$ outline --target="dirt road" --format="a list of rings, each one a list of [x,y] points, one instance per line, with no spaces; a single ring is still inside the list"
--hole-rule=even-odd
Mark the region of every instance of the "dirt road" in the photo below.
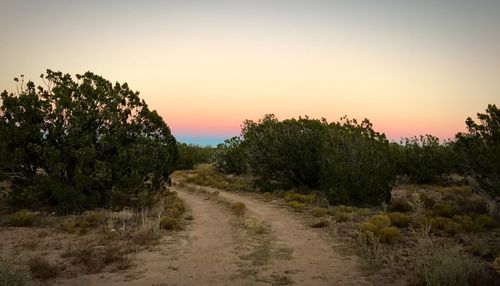
[[[370,285],[360,271],[357,257],[341,255],[334,250],[335,242],[325,238],[319,231],[308,226],[296,218],[287,210],[275,205],[263,202],[243,193],[227,192],[206,187],[196,186],[210,192],[219,192],[216,196],[191,192],[192,188],[174,186],[173,189],[186,204],[193,219],[186,229],[162,240],[161,244],[151,251],[142,252],[137,254],[134,268],[125,275],[118,273],[109,273],[79,278],[80,285],[242,285]],[[235,215],[222,201],[229,202],[241,201],[246,205],[246,213],[243,217]]]

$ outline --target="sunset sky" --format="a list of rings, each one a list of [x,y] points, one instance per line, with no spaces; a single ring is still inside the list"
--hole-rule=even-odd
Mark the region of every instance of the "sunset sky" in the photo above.
[[[373,122],[376,130],[386,133],[391,139],[428,133],[447,139],[465,128],[465,118],[484,111],[488,103],[500,104],[500,1],[255,1],[80,1],[0,0],[0,90],[15,91],[12,78],[21,74],[38,82],[40,74],[48,68],[73,74],[91,71],[112,81],[127,82],[162,116],[180,141],[202,144],[214,144],[226,137],[237,135],[244,119],[257,119],[269,112],[281,119],[306,115],[335,121],[344,115],[360,119],[367,117]]]

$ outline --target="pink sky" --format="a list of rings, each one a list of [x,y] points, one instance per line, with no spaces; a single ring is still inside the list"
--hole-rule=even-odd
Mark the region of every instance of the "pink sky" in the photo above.
[[[156,1],[145,3],[126,1],[7,1],[0,8],[0,38],[4,40],[0,57],[0,89],[16,90],[11,78],[20,74],[35,80],[48,68],[74,74],[90,70],[112,81],[126,82],[162,115],[176,135],[224,137],[237,134],[244,119],[256,120],[268,113],[274,113],[281,119],[306,115],[335,121],[344,115],[360,119],[367,117],[373,122],[376,130],[384,132],[392,139],[429,133],[444,138],[453,137],[456,132],[464,130],[466,117],[484,111],[488,103],[499,103],[500,93],[500,2],[485,2],[479,5],[466,1],[416,1],[412,2],[376,1],[361,4],[356,1]]]

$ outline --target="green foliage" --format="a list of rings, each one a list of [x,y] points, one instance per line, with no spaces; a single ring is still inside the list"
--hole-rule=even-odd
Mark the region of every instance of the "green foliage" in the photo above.
[[[233,139],[238,150],[236,162],[246,162],[253,174],[257,176],[260,180],[263,190],[272,189],[267,186],[278,182],[285,188],[296,186],[304,186],[314,189],[318,189],[326,195],[330,202],[374,203],[389,199],[394,172],[391,159],[388,155],[390,145],[384,135],[374,131],[370,122],[366,119],[359,125],[356,120],[343,118],[341,122],[329,123],[324,120],[317,120],[308,118],[290,119],[280,121],[273,115],[267,115],[257,122],[245,120],[241,138]],[[223,146],[222,150],[228,149]]]
[[[267,115],[257,122],[249,120],[245,121],[242,131],[245,149],[248,156],[248,162],[253,172],[260,177],[270,181],[276,180],[286,184],[309,186],[316,189],[319,185],[320,173],[319,175],[322,142],[321,138],[327,125],[324,121],[308,119],[310,118],[289,119],[282,121],[278,121],[274,115]]]
[[[462,232],[463,230],[461,224],[451,221],[444,225],[444,230],[447,234],[452,235],[454,235]]]
[[[320,186],[326,193],[331,202],[344,203],[367,203],[376,204],[390,199],[390,192],[394,179],[394,169],[390,153],[390,145],[384,134],[379,133],[373,130],[372,125],[366,118],[359,125],[356,120],[350,120],[344,117],[341,122],[330,123],[324,138],[324,144],[321,152],[322,158]]]
[[[454,235],[463,232],[464,228],[461,222],[444,217],[436,217],[431,219],[431,230],[435,233],[443,233],[443,232],[449,235]]]
[[[419,183],[434,183],[442,180],[443,175],[449,174],[454,169],[454,156],[452,148],[453,144],[450,142],[440,143],[439,138],[429,135],[415,137],[405,138],[397,148],[396,160],[398,175],[405,175],[409,177],[412,182]]]
[[[466,122],[468,133],[458,133],[456,136],[456,144],[455,148],[460,157],[460,166],[465,173],[473,176],[478,183],[480,188],[491,195],[496,196],[500,195],[500,124],[500,111],[495,104],[487,106],[486,113],[477,113],[478,123],[469,117]]]
[[[240,174],[246,172],[246,155],[243,147],[241,138],[237,137],[233,137],[229,139],[226,139],[224,143],[218,145],[214,153],[214,164],[217,169],[218,170],[224,173]]]
[[[14,267],[11,261],[1,258],[0,261],[0,286],[22,286],[26,285],[26,275],[21,271]]]
[[[48,70],[46,75],[41,75],[48,87],[35,87],[34,82],[27,82],[26,87],[22,86],[18,94],[3,92],[0,96],[2,103],[0,110],[0,151],[2,158],[0,165],[0,172],[9,179],[12,185],[12,203],[24,206],[46,204],[57,207],[59,211],[67,211],[108,206],[112,203],[113,197],[122,194],[134,194],[142,190],[153,192],[163,187],[169,175],[173,171],[178,154],[175,140],[168,127],[156,112],[149,109],[146,103],[139,98],[139,93],[131,90],[127,84],[112,83],[90,72],[76,76],[76,80],[69,75]]]
[[[398,212],[392,212],[387,214],[391,221],[391,222],[394,226],[401,227],[407,227],[412,221],[412,217],[408,215]]]
[[[390,208],[392,211],[401,212],[409,212],[413,210],[412,205],[406,200],[394,198],[392,198],[390,202]]]
[[[306,207],[305,204],[295,201],[289,201],[288,204],[294,211],[299,212],[303,211],[305,208]]]
[[[193,169],[196,165],[206,163],[210,163],[214,154],[214,148],[210,147],[203,147],[195,145],[183,143],[177,143],[177,147],[179,155],[179,157],[177,162],[176,169],[180,170],[184,170]]]
[[[351,215],[345,211],[337,210],[333,213],[334,220],[340,223],[346,222],[350,220],[351,219]]]
[[[90,229],[95,228],[105,222],[105,215],[101,212],[95,211],[91,211],[81,215],[69,217],[62,220],[60,225],[61,229],[69,233],[78,234],[82,234],[86,233]]]
[[[287,202],[291,201],[295,201],[307,204],[309,204],[315,199],[315,195],[313,194],[303,194],[297,193],[293,191],[290,191],[285,193],[285,197],[284,198]]]
[[[433,210],[436,215],[450,218],[459,213],[459,211],[457,207],[454,204],[450,203],[442,202],[438,202],[433,206]]]
[[[392,243],[401,238],[401,234],[399,229],[395,227],[390,226],[391,221],[388,215],[382,214],[372,216],[368,221],[362,222],[358,224],[358,229],[360,233],[364,235],[368,235],[376,239],[377,242]]]

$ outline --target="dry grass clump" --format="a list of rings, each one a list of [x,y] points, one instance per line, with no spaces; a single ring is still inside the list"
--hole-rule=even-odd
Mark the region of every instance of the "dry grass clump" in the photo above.
[[[382,214],[374,215],[367,221],[358,224],[358,229],[360,233],[367,235],[372,235],[378,238],[381,242],[388,243],[393,243],[401,238],[401,234],[399,229],[395,227],[390,226],[391,224],[391,220],[388,215]]]
[[[446,246],[438,245],[429,240],[425,240],[420,242],[419,248],[415,260],[415,268],[414,277],[416,285],[420,285],[461,286],[470,285],[472,279],[480,274],[481,270],[481,266],[479,261],[471,256],[461,251],[461,247],[457,245],[451,246]]]
[[[331,224],[330,223],[328,220],[324,219],[320,220],[316,222],[314,222],[311,226],[315,228],[322,228],[327,227]]]
[[[273,194],[269,192],[267,192],[263,194],[262,197],[265,202],[269,202],[273,201]]]
[[[26,274],[14,266],[13,262],[2,257],[0,260],[0,286],[22,286],[26,285]]]
[[[244,223],[244,227],[249,230],[251,231],[251,233],[260,235],[268,232],[268,228],[264,223],[256,221],[257,220],[251,219],[246,219]]]
[[[315,207],[314,209],[313,207],[312,213],[313,217],[315,217],[317,218],[326,216],[328,213],[328,209],[326,208],[319,207]]]
[[[297,201],[289,201],[288,204],[294,211],[299,212],[303,212],[301,211],[305,210],[306,206],[304,203],[301,203]]]
[[[168,230],[178,230],[182,229],[182,225],[181,227],[179,220],[177,218],[168,216],[162,216],[160,220],[160,228]]]
[[[47,259],[40,256],[35,256],[30,258],[27,262],[31,275],[34,279],[46,280],[54,278],[58,275],[61,270],[61,268],[56,265],[51,264]]]
[[[7,224],[11,226],[18,227],[27,227],[32,226],[39,222],[40,220],[40,216],[38,213],[32,212],[26,209],[21,210],[7,216]]]
[[[389,226],[390,227],[385,227],[381,228],[378,232],[378,235],[380,235],[380,240],[385,243],[393,243],[401,238],[401,233],[399,229],[395,227]]]
[[[106,222],[106,215],[105,211],[89,211],[81,215],[68,217],[60,222],[60,228],[66,232],[74,234],[84,234],[91,229],[94,229],[102,224]]]
[[[231,208],[235,214],[239,216],[243,215],[246,209],[246,205],[242,202],[238,201],[239,202],[234,202],[231,206]]]
[[[391,225],[391,221],[390,217],[384,214],[377,214],[379,215],[374,215],[370,218],[370,222],[378,228],[381,228],[388,227]]]
[[[335,210],[332,215],[336,222],[342,223],[350,221],[351,217],[352,217],[351,213],[349,213],[339,210]]]
[[[130,244],[119,242],[108,241],[100,244],[98,240],[91,240],[80,243],[75,246],[70,246],[61,257],[68,258],[73,265],[81,267],[86,274],[103,272],[107,266],[114,265],[115,269],[122,270],[130,267],[132,264],[129,254],[134,251]]]
[[[312,193],[313,194],[304,194],[296,193],[296,192],[292,190],[285,193],[284,198],[287,202],[295,201],[301,203],[305,204],[309,204],[313,202],[316,198],[316,195]]]
[[[209,186],[220,189],[230,191],[253,191],[253,182],[250,178],[239,176],[225,175],[219,172],[215,169],[213,165],[209,164],[201,164],[196,166],[192,172],[192,176],[186,177],[185,181],[188,183],[191,183],[203,186]]]

